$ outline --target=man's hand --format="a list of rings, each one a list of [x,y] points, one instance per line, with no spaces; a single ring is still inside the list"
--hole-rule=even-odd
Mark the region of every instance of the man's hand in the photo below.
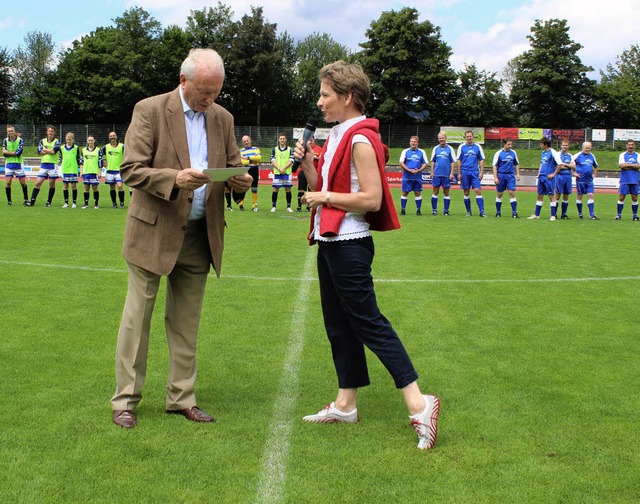
[[[195,169],[191,168],[179,171],[176,177],[175,186],[181,189],[194,190],[204,185],[210,181],[209,176]]]
[[[249,190],[253,181],[253,177],[247,173],[240,175],[236,175],[227,179],[227,183],[230,188],[237,192],[245,192]]]

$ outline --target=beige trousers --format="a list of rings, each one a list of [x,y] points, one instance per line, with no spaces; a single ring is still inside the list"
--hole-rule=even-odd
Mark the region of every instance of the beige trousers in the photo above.
[[[167,278],[165,317],[165,326],[169,352],[169,373],[166,392],[166,410],[177,410],[189,408],[196,405],[195,384],[197,370],[196,361],[196,344],[203,300],[211,259],[206,230],[206,220],[189,222],[183,246],[175,266]],[[140,401],[146,374],[151,320],[161,277],[127,262],[129,273],[128,290],[119,330],[116,351],[116,391],[111,401],[113,410],[134,410]]]

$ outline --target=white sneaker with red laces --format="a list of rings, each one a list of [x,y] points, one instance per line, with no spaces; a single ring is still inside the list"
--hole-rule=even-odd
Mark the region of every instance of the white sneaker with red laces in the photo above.
[[[355,408],[350,412],[346,413],[335,408],[334,401],[323,408],[323,409],[316,414],[304,416],[303,420],[307,422],[318,423],[334,423],[338,422],[345,423],[356,423],[360,420],[357,412],[357,408]]]
[[[424,395],[426,403],[425,409],[420,413],[414,415],[410,415],[411,425],[417,433],[419,440],[417,447],[424,450],[432,448],[435,443],[437,435],[437,425],[440,408],[440,402],[438,397],[433,395]]]

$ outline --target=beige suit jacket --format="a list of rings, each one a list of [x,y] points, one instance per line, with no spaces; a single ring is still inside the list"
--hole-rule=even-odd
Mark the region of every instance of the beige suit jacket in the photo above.
[[[192,203],[193,191],[179,189],[175,187],[176,172],[190,167],[190,163],[184,115],[178,87],[173,92],[144,99],[136,104],[125,139],[124,159],[121,168],[122,181],[134,190],[128,211],[123,247],[123,256],[129,262],[158,275],[167,275],[172,271],[183,244]],[[208,147],[208,163],[210,168],[242,165],[234,134],[234,120],[232,115],[222,107],[214,103],[206,112],[206,124]],[[206,216],[208,237],[214,269],[220,275],[224,238],[224,182],[210,182],[207,187]]]

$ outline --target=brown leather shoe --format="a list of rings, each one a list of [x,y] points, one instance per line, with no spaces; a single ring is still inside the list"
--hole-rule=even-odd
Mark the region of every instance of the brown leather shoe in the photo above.
[[[213,422],[216,420],[214,418],[201,410],[197,406],[193,406],[193,407],[185,409],[179,410],[167,410],[167,413],[172,414],[178,414],[183,416],[189,420],[195,422]]]
[[[121,427],[129,429],[135,427],[137,422],[135,415],[132,410],[113,410],[113,422],[117,425]]]

